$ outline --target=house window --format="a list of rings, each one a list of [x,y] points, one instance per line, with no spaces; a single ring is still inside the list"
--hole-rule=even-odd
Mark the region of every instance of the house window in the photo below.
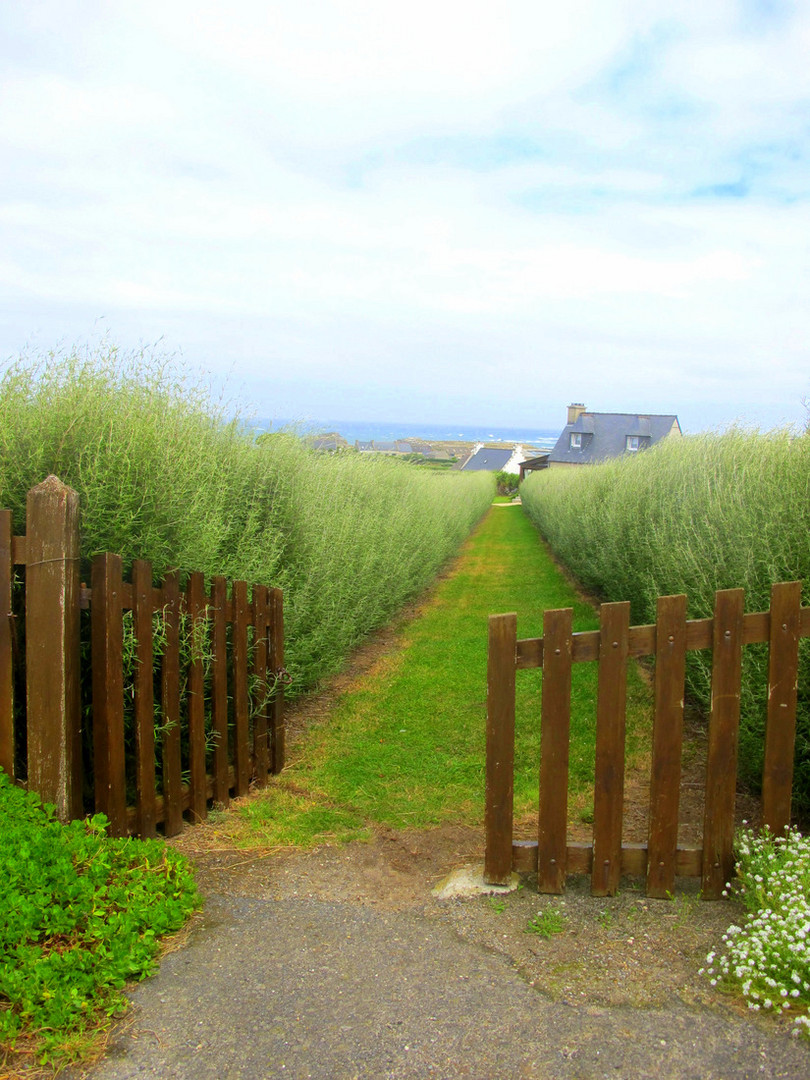
[[[581,433],[572,432],[570,435],[570,448],[573,449],[581,450],[582,444],[582,437]]]
[[[626,450],[633,452],[640,450],[640,442],[641,440],[639,436],[628,436],[626,438]]]

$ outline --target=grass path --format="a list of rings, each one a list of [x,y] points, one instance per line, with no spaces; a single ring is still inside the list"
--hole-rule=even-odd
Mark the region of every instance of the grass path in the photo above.
[[[487,637],[487,616],[496,612],[517,611],[519,637],[540,635],[544,608],[574,607],[576,630],[595,629],[598,624],[591,607],[581,602],[551,560],[533,525],[518,507],[493,507],[468,540],[454,564],[401,630],[396,648],[386,653],[338,699],[327,720],[311,727],[296,745],[290,767],[258,798],[251,799],[230,816],[234,842],[246,845],[305,844],[357,836],[375,824],[397,827],[426,827],[449,821],[478,824],[483,818],[484,794]],[[572,698],[571,794],[587,818],[593,772],[596,671],[594,664],[575,664]],[[526,671],[518,678],[515,801],[517,815],[536,807],[539,752],[539,671]],[[649,721],[649,690],[632,664],[628,684],[628,744],[631,752]]]

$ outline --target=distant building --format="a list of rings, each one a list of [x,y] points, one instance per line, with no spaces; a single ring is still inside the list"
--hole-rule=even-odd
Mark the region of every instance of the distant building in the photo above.
[[[403,440],[389,441],[374,440],[368,441],[361,441],[359,440],[355,442],[355,447],[358,451],[366,453],[409,454],[414,452],[413,446],[411,442]]]
[[[348,448],[348,443],[342,436],[337,433],[331,433],[308,437],[306,441],[311,448],[318,451],[333,452]]]
[[[522,446],[516,445],[513,449],[488,447],[481,443],[477,443],[467,460],[461,465],[461,469],[467,471],[490,471],[495,472],[502,471],[517,475],[520,470],[520,464],[526,459]]]
[[[677,416],[673,414],[641,414],[588,412],[583,404],[575,403],[568,406],[568,421],[554,447],[548,455],[547,466],[542,465],[539,460],[536,468],[597,463],[608,459],[642,451],[670,436],[682,437],[682,433]]]

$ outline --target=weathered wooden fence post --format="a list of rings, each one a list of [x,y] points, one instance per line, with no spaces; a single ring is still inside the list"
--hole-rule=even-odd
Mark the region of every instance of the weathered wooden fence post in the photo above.
[[[0,510],[0,766],[10,778],[15,776],[14,682],[13,655],[14,651],[12,598],[14,573],[12,515],[9,510]]]
[[[30,490],[27,497],[26,656],[28,787],[54,806],[61,821],[82,817],[82,789],[79,667],[80,655],[79,501],[77,493],[52,476]]]
[[[505,885],[509,883],[512,869],[515,720],[517,615],[512,613],[489,616],[488,673],[487,677],[486,837],[484,881],[489,884]]]

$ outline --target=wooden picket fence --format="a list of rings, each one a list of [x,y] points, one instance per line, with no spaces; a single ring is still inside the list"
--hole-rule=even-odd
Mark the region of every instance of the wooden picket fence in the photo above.
[[[567,874],[590,874],[593,895],[614,895],[622,873],[646,876],[647,896],[666,897],[674,888],[676,875],[701,877],[703,898],[719,898],[732,872],[742,651],[747,644],[769,643],[768,705],[762,783],[762,822],[779,836],[790,821],[796,717],[799,638],[810,636],[810,608],[801,608],[801,581],[773,585],[769,611],[745,614],[743,589],[717,591],[713,618],[686,620],[686,596],[659,597],[656,625],[630,627],[630,603],[602,604],[599,631],[572,633],[573,613],[570,609],[545,611],[542,638],[518,640],[514,613],[489,617],[485,881],[505,885],[513,869],[537,873],[539,892],[562,893]],[[702,847],[678,847],[678,837],[686,652],[712,649],[712,678]],[[622,843],[624,785],[626,677],[629,658],[654,657],[655,671],[649,830],[647,844]],[[593,840],[591,844],[568,842],[568,770],[572,663],[598,661],[598,685]],[[516,674],[518,670],[542,667],[541,740],[538,840],[529,842],[513,841],[513,784]]]
[[[160,824],[167,836],[182,830],[184,811],[196,822],[205,818],[209,799],[223,805],[283,769],[285,753],[282,591],[261,586],[214,577],[207,592],[202,573],[192,573],[182,592],[178,572],[168,573],[156,588],[149,562],[135,560],[130,582],[123,581],[121,557],[102,553],[93,558],[90,588],[79,581],[78,495],[52,476],[28,494],[26,536],[13,536],[11,511],[0,511],[0,765],[12,778],[24,743],[28,787],[55,806],[62,821],[81,817],[90,810],[107,814],[112,835],[154,836]],[[88,651],[81,648],[81,611],[90,609],[91,753],[83,749],[81,688]],[[24,567],[24,637],[17,629],[13,603],[15,567]],[[15,669],[24,658],[24,701],[15,702]],[[125,644],[133,652],[131,685],[125,686]],[[83,757],[92,759],[92,775],[83,776]],[[125,709],[125,693],[131,694],[131,705]],[[128,806],[127,789],[135,795]]]

